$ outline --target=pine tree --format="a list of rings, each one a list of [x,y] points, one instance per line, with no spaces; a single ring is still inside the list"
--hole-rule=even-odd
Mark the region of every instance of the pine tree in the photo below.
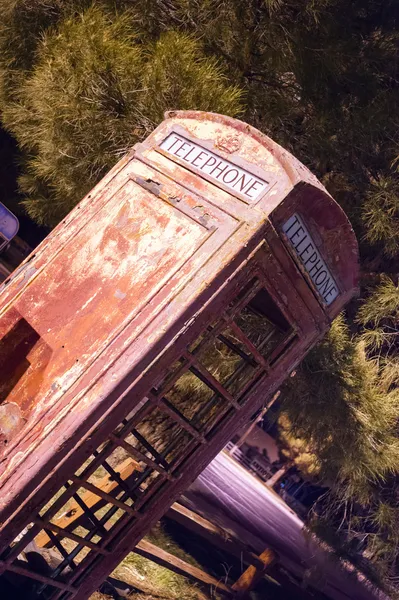
[[[356,339],[352,339],[342,317],[336,319],[326,339],[303,361],[294,380],[288,381],[282,394],[283,400],[282,410],[289,420],[291,435],[307,441],[310,449],[317,457],[320,483],[338,487],[343,498],[357,498],[359,502],[368,501],[369,483],[388,477],[399,468],[399,440],[396,433],[397,421],[399,413],[399,389],[391,388],[381,379],[379,366],[376,360],[367,358],[363,343]]]
[[[304,474],[331,488],[318,521],[324,527],[327,518],[338,545],[337,531],[350,541],[355,534],[366,536],[369,557],[385,575],[393,578],[398,560],[399,518],[396,503],[398,448],[397,436],[399,363],[397,335],[399,231],[398,137],[398,0],[224,0],[101,0],[0,0],[0,106],[2,125],[15,136],[23,159],[19,183],[26,209],[37,222],[55,225],[133,143],[143,138],[162,118],[164,109],[196,108],[237,115],[278,141],[312,169],[350,216],[361,244],[363,282],[361,301],[349,307],[346,324],[342,316],[335,322],[329,335],[307,358],[284,389],[279,424],[285,450]],[[229,367],[226,362],[208,367],[217,371]]]
[[[395,173],[389,173],[388,176],[379,175],[376,179],[373,179],[362,206],[362,218],[365,228],[365,237],[371,244],[379,246],[385,256],[393,258],[399,256],[399,176]]]
[[[281,449],[281,453],[285,458],[290,466],[295,466],[301,473],[304,478],[318,481],[320,475],[321,467],[316,448],[316,453],[312,452],[311,441],[305,437],[300,437],[297,429],[291,422],[287,410],[282,410],[278,418],[278,441]]]
[[[392,278],[385,275],[383,275],[379,284],[371,292],[358,311],[357,320],[363,327],[361,336],[368,349],[368,352],[381,362],[384,367],[394,363],[399,359],[399,333],[398,329],[399,315],[399,284],[394,282]],[[395,379],[391,378],[390,384],[395,384]],[[396,386],[399,382],[399,378],[396,378]]]
[[[95,4],[109,15],[130,15],[130,23],[141,46],[156,45],[163,33],[173,31],[192,35],[201,40],[201,53],[212,61],[217,60],[232,83],[246,90],[245,119],[290,149],[321,178],[350,215],[359,235],[373,245],[387,242],[390,255],[395,251],[394,235],[397,219],[392,208],[395,196],[392,192],[397,155],[397,123],[394,117],[398,100],[397,26],[398,8],[395,0],[356,0],[348,5],[346,0],[306,0],[300,3],[286,0],[250,0],[246,3],[235,0],[150,0],[138,0],[133,4],[124,0],[104,0]],[[91,0],[0,0],[3,24],[0,28],[0,87],[3,107],[8,104],[35,69],[40,52],[43,33],[84,12],[91,4]],[[376,195],[376,182],[390,188],[390,210],[379,211],[380,200]],[[365,258],[374,254],[374,248],[365,246]],[[213,110],[222,110],[209,96]],[[153,69],[152,84],[160,83]],[[3,122],[12,128],[14,124],[3,117]],[[183,101],[177,93],[174,101]],[[366,196],[370,202],[363,207]],[[185,79],[186,86],[194,83]]]
[[[3,104],[2,119],[25,152],[24,172],[19,179],[20,188],[25,197],[24,204],[30,216],[41,224],[56,225],[132,145],[150,132],[162,120],[165,109],[189,108],[215,111],[234,115],[241,111],[241,92],[237,86],[229,85],[217,61],[202,54],[201,44],[187,34],[170,31],[162,34],[156,43],[143,45],[134,29],[134,18],[129,11],[116,16],[103,9],[94,7],[68,17],[57,26],[48,29],[36,49],[36,61],[30,73],[13,93],[13,100]]]
[[[294,380],[289,380],[282,391],[282,412],[279,420],[283,450],[295,463],[304,476],[330,489],[315,509],[317,517],[313,523],[315,531],[339,548],[342,555],[353,559],[381,584],[396,581],[396,566],[398,558],[399,522],[399,510],[397,506],[397,478],[399,474],[399,441],[397,430],[399,411],[399,390],[397,374],[380,354],[366,354],[366,348],[370,340],[368,336],[351,336],[342,316],[334,322],[330,332],[319,346],[308,355],[301,365]],[[396,287],[385,282],[363,306],[360,312],[361,319],[373,320],[380,328],[382,319],[387,329],[389,345],[389,315],[394,319],[399,305]],[[368,560],[352,554],[352,541],[361,538],[365,545],[363,551]]]

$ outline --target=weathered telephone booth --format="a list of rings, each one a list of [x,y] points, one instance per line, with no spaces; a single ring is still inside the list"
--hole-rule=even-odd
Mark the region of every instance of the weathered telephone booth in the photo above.
[[[31,597],[56,600],[88,597],[222,448],[232,436],[268,398],[325,332],[355,291],[358,266],[357,242],[345,214],[311,173],[285,150],[247,124],[224,116],[198,112],[174,112],[142,143],[134,147],[4,284],[0,298],[0,345],[1,547],[0,572],[5,576],[22,575],[32,581]],[[44,534],[59,557],[56,565],[40,572],[24,559],[31,543]],[[67,513],[70,500],[78,503],[84,519],[79,526],[61,528],[58,515]],[[135,465],[123,478],[118,464],[132,458]],[[90,507],[81,499],[88,490],[97,496],[98,504]],[[106,493],[97,483],[106,474],[114,486]]]

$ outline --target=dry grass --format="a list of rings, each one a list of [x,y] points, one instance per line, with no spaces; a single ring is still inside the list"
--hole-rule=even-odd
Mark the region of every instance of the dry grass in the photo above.
[[[111,575],[117,579],[141,591],[121,595],[130,600],[207,600],[218,598],[204,593],[197,585],[161,566],[132,552],[121,562]],[[165,533],[160,524],[155,527],[149,534],[147,539],[168,552],[195,566],[202,567],[192,557],[184,551]],[[95,591],[90,600],[109,600],[110,596]],[[64,545],[68,546],[69,540]]]

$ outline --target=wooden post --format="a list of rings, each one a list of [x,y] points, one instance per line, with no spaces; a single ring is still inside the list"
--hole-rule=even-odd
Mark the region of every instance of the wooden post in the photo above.
[[[275,562],[277,557],[274,551],[270,549],[267,549],[258,557],[262,563],[263,567],[255,566],[249,566],[231,588],[236,592],[236,598],[242,600],[249,598],[249,593],[264,576],[267,569]]]
[[[187,563],[181,559],[156,546],[143,538],[132,551],[142,556],[174,572],[200,584],[213,588],[217,592],[230,597],[234,595],[231,588],[227,585],[196,567]]]
[[[293,466],[293,462],[290,461],[286,463],[275,473],[266,481],[266,485],[271,488],[275,486],[278,482],[291,468]]]
[[[175,502],[164,517],[174,521],[180,524],[191,532],[198,535],[209,542],[214,546],[242,561],[245,565],[254,565],[262,568],[263,564],[256,553],[252,552],[245,544],[238,539],[230,532],[228,533],[223,529],[215,525],[193,511]]]
[[[187,508],[175,503],[169,510],[166,516],[183,525],[233,556],[239,557],[245,562],[250,565],[232,587],[227,585],[204,572],[145,540],[141,540],[132,551],[198,583],[215,589],[221,594],[244,600],[248,594],[264,576],[266,571],[276,560],[276,555],[273,550],[267,549],[259,556],[252,552],[242,543],[205,519]],[[52,522],[44,525],[57,534],[62,534],[62,531],[68,531],[71,537],[71,531],[84,514],[83,509],[72,499],[67,511]],[[116,470],[125,481],[139,466],[137,462],[129,458],[116,467]],[[118,483],[108,475],[98,481],[97,486],[101,491],[110,494],[118,488]],[[89,508],[94,509],[99,506],[102,501],[98,495],[89,490],[82,495],[82,499]],[[41,531],[35,539],[37,550],[53,544],[45,531]]]

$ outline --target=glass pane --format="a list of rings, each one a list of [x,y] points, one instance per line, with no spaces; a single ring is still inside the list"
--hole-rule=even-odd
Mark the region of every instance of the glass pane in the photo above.
[[[274,350],[286,336],[291,327],[266,290],[261,289],[235,319],[236,323],[264,358],[268,358]]]
[[[247,382],[253,377],[256,366],[256,362],[249,351],[234,334],[230,328],[226,328],[216,339],[212,339],[196,356],[200,363],[233,395],[241,391]]]
[[[155,385],[154,388],[157,391],[161,389],[166,387],[172,380],[177,372],[183,367],[186,361],[184,358],[180,358],[173,362],[169,368],[165,376],[160,383]]]
[[[200,430],[217,412],[224,404],[224,400],[218,396],[218,394],[195,374],[190,370],[183,374],[176,382],[170,391],[163,397],[175,408],[193,425]]]
[[[137,439],[137,447],[140,451],[144,451],[148,450],[156,461],[165,466],[179,455],[184,454],[186,445],[192,440],[191,436],[177,423],[160,409],[156,407],[151,413],[144,418],[132,432],[133,436]],[[175,446],[173,442],[179,439],[179,444]]]
[[[228,312],[232,310],[236,306],[247,296],[251,294],[259,282],[258,278],[253,278],[245,285],[230,303],[228,306],[227,310]]]

